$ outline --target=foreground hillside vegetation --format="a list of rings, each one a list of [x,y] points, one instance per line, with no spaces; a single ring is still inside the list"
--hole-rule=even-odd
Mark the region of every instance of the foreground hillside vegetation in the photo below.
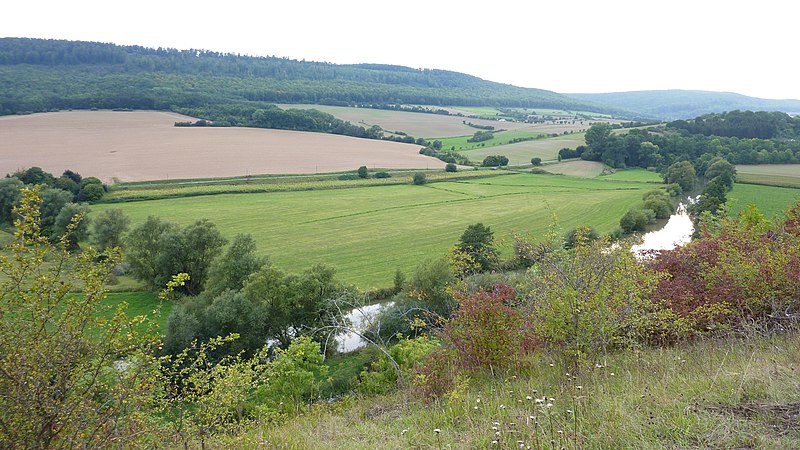
[[[342,308],[366,300],[349,286],[337,283],[327,268],[318,265],[298,275],[286,274],[254,255],[251,239],[240,237],[204,272],[167,278],[163,301],[176,302],[161,338],[142,316],[131,318],[121,303],[112,318],[94,319],[108,274],[119,259],[118,248],[70,254],[68,236],[80,217],[55,244],[40,234],[38,189],[25,189],[15,211],[17,232],[0,265],[4,276],[0,300],[2,347],[0,386],[3,414],[0,440],[5,448],[141,446],[330,448],[477,447],[585,448],[691,446],[710,447],[793,447],[798,443],[795,316],[800,300],[800,203],[772,222],[751,207],[735,218],[721,216],[705,225],[698,241],[637,261],[625,245],[612,246],[585,227],[563,235],[554,228],[536,238],[518,238],[511,258],[499,259],[491,229],[480,223],[469,225],[444,257],[422,263],[407,281],[398,275],[393,304],[364,333],[378,350],[351,356],[357,370],[343,377],[333,355],[320,352],[331,330],[351,328],[341,315]],[[179,247],[197,253],[191,265],[203,261],[200,248],[179,245],[183,240],[204,235],[209,249],[225,244],[206,222],[178,228],[152,222]],[[274,349],[262,348],[265,334],[277,338]],[[346,395],[334,404],[319,400],[322,396]],[[82,296],[66,295],[74,287],[84,291]]]

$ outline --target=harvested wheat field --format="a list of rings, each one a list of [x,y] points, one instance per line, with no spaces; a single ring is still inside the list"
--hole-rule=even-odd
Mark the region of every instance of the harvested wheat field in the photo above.
[[[551,133],[561,134],[566,131],[576,132],[585,130],[599,120],[590,120],[561,123],[530,123],[501,121],[434,114],[364,108],[301,104],[284,104],[279,106],[284,109],[296,108],[301,109],[316,109],[357,125],[368,127],[376,124],[388,132],[401,131],[415,137],[421,137],[427,139],[472,135],[478,130],[463,123],[469,122],[482,126],[492,126],[499,130]],[[604,121],[612,124],[616,121]]]
[[[0,117],[0,176],[36,165],[59,176],[66,168],[88,176],[95,176],[107,182],[222,177],[264,174],[314,173],[354,170],[363,165],[373,168],[438,168],[446,165],[439,160],[418,154],[420,146],[386,141],[369,140],[328,134],[265,129],[174,127],[174,122],[193,119],[173,113],[144,111],[128,112],[94,111],[71,111],[20,116]]]

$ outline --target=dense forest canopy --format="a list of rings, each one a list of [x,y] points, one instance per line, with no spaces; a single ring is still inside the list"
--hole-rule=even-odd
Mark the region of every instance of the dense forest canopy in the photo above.
[[[117,45],[104,43],[18,38],[3,38],[0,44],[0,115],[72,108],[125,108],[171,110],[217,104],[258,102],[337,104],[394,103],[437,105],[487,105],[513,107],[532,107],[583,110],[611,113],[618,111],[544,90],[524,88],[487,81],[458,72],[373,64],[342,65],[320,62],[310,62],[274,57],[255,57],[201,50],[184,50]]]
[[[711,114],[687,121],[681,120],[669,123],[664,127],[651,127],[647,129],[635,129],[623,135],[614,135],[609,124],[594,124],[586,134],[586,146],[581,146],[576,149],[562,149],[558,155],[563,159],[579,157],[586,160],[601,161],[615,168],[633,167],[656,168],[662,171],[678,161],[689,161],[702,171],[713,158],[721,157],[733,164],[779,164],[800,162],[800,118],[777,112],[733,111],[719,114]]]
[[[687,131],[692,134],[713,135],[746,139],[750,138],[765,139],[779,138],[792,139],[800,137],[800,118],[790,116],[784,113],[757,111],[736,111],[707,114],[688,121],[680,120],[669,123],[668,127]]]

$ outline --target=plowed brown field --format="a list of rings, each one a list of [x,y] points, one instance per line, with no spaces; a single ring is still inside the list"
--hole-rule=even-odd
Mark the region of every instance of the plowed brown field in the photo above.
[[[0,176],[33,166],[38,166],[58,176],[67,168],[87,176],[95,176],[105,181],[134,181],[171,179],[224,177],[263,174],[317,173],[353,170],[363,165],[373,168],[437,168],[446,165],[439,160],[418,154],[421,146],[318,133],[242,128],[194,128],[174,127],[174,122],[191,120],[187,117],[167,112],[146,112],[73,111],[20,116],[0,117]]]

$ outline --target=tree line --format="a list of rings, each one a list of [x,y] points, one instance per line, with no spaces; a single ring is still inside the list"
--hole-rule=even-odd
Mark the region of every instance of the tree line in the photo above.
[[[777,132],[767,134],[773,136],[768,139],[753,137],[736,137],[735,134],[746,136],[753,133],[753,129],[747,124],[733,120],[728,121],[724,132],[732,136],[707,135],[702,133],[690,134],[687,128],[678,128],[674,122],[665,127],[652,127],[645,129],[634,129],[623,135],[614,135],[610,125],[603,123],[593,124],[586,133],[586,145],[571,149],[561,149],[558,156],[563,159],[578,157],[586,160],[599,161],[616,168],[636,167],[654,168],[662,172],[677,161],[689,160],[703,172],[713,158],[721,157],[733,164],[772,164],[800,162],[800,140],[796,139],[800,135],[798,126],[799,120],[784,113],[769,113],[733,112],[719,117],[734,116],[760,117],[767,120]]]
[[[23,188],[42,185],[41,197],[40,224],[43,235],[54,241],[60,240],[70,226],[73,219],[88,212],[87,203],[101,199],[108,189],[97,177],[82,177],[79,173],[66,169],[61,176],[57,178],[39,167],[32,167],[6,176],[0,180],[0,226],[7,227],[13,225],[15,218],[13,211],[20,201]],[[78,223],[68,236],[68,242],[71,248],[76,248],[79,242],[88,236],[88,221],[84,220]]]

